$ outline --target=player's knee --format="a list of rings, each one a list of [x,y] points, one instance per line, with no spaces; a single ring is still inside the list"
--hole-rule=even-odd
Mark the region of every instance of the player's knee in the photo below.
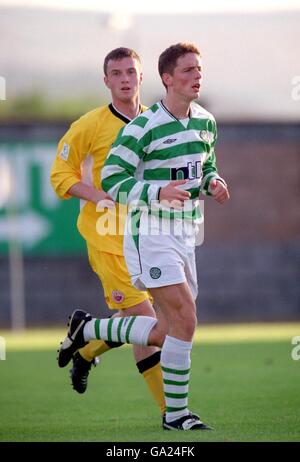
[[[156,324],[152,329],[149,335],[148,341],[148,345],[151,345],[156,346],[161,348],[164,342],[166,334],[166,330],[163,327],[163,326],[158,323],[156,323]]]
[[[174,314],[173,323],[176,329],[178,328],[183,331],[187,336],[192,337],[194,333],[196,327],[197,321],[196,312],[196,308],[195,306],[191,304],[190,306],[185,305],[185,307],[181,309],[176,310]]]
[[[121,316],[143,316],[156,317],[156,315],[155,311],[152,306],[148,300],[146,300],[129,308],[122,310]]]
[[[186,331],[188,335],[188,336],[192,337],[194,334],[196,328],[197,320],[196,316],[195,314],[191,314],[188,320],[186,320]]]

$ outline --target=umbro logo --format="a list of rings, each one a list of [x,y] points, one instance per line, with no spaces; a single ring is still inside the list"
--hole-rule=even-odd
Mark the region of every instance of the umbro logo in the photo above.
[[[163,142],[163,144],[169,144],[173,143],[178,139],[174,138],[173,139],[171,138],[168,139]]]

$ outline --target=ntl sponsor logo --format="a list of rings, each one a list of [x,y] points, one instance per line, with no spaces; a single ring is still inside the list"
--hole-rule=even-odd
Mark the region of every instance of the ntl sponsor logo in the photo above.
[[[190,180],[195,179],[201,178],[202,174],[202,168],[201,161],[196,161],[194,166],[192,162],[187,162],[187,166],[183,166],[178,168],[172,168],[170,169],[171,173],[170,177],[171,180],[190,179]]]

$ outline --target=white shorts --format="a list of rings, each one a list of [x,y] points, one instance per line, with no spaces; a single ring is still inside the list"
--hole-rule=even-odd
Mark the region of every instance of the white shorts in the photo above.
[[[154,288],[187,282],[195,300],[198,292],[195,258],[195,226],[193,223],[159,218],[152,215],[150,217],[147,212],[138,212],[133,217],[129,214],[127,220],[126,232],[124,238],[124,254],[129,273],[134,286],[140,290],[144,290],[147,288]],[[135,237],[130,230],[139,217],[140,219],[137,228],[137,232]]]

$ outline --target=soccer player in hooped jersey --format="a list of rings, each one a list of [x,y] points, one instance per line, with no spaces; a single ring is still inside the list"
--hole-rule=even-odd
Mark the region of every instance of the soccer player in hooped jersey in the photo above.
[[[112,103],[89,112],[72,124],[70,128],[60,141],[51,172],[52,187],[61,199],[67,199],[73,196],[81,199],[81,208],[77,224],[80,233],[86,241],[90,264],[101,280],[107,304],[111,309],[119,310],[119,316],[144,315],[156,317],[147,292],[138,290],[132,285],[123,256],[123,234],[109,233],[101,233],[97,227],[98,220],[106,219],[107,211],[97,211],[96,207],[99,201],[108,197],[101,189],[100,184],[102,167],[112,144],[123,126],[146,109],[140,102],[140,87],[142,80],[141,63],[136,51],[126,48],[118,48],[109,52],[104,61],[104,81],[111,93]],[[154,346],[145,346],[134,345],[134,354],[138,369],[143,376],[163,415],[165,407],[159,349]],[[74,389],[79,393],[85,393],[91,364],[95,362],[95,358],[112,348],[120,346],[123,342],[114,342],[109,337],[106,342],[102,341],[91,342],[68,358],[68,362],[72,360],[71,378]],[[121,218],[122,215],[117,207],[115,217]],[[58,361],[60,367],[66,366],[67,362]]]
[[[196,232],[199,214],[198,203],[200,192],[211,196],[221,205],[230,197],[226,183],[218,174],[214,149],[217,134],[215,118],[193,100],[199,97],[202,75],[201,54],[194,44],[180,43],[167,48],[159,57],[159,71],[167,95],[123,128],[113,146],[102,170],[102,187],[115,201],[124,201],[134,206],[128,215],[128,230],[124,240],[125,258],[132,281],[138,289],[148,289],[166,317],[169,331],[165,337],[163,326],[155,318],[138,316],[119,319],[95,319],[85,312],[77,309],[72,315],[68,334],[61,347],[59,354],[63,359],[91,339],[107,339],[109,335],[113,340],[136,344],[162,346],[161,358],[166,406],[166,414],[163,420],[163,428],[173,430],[201,430],[210,429],[198,416],[189,410],[188,401],[190,366],[190,357],[193,336],[196,325],[196,308],[197,284],[194,246],[191,241]],[[163,231],[166,221],[172,222],[167,234]],[[175,230],[182,224],[180,234]]]

